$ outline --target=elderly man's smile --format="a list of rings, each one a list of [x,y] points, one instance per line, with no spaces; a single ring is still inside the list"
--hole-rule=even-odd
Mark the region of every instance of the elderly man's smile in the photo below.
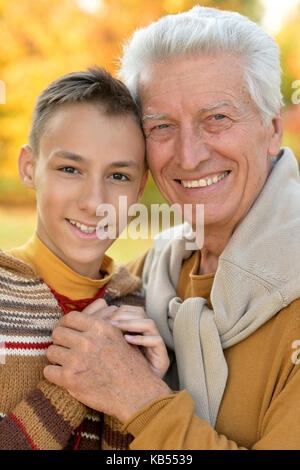
[[[215,185],[218,183],[231,172],[227,171],[226,171],[220,174],[214,174],[198,179],[180,180],[176,180],[185,188],[200,188]]]

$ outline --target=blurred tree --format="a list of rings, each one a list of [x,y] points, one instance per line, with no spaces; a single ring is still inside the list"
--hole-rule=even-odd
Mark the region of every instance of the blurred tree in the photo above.
[[[0,198],[7,203],[9,198],[16,202],[23,202],[29,199],[28,192],[22,189],[17,176],[17,156],[21,145],[27,142],[32,111],[37,95],[55,78],[70,71],[81,70],[96,63],[105,67],[113,73],[116,69],[117,58],[122,54],[122,44],[133,32],[136,28],[145,26],[163,15],[188,10],[199,2],[188,0],[154,0],[143,2],[139,0],[99,0],[99,8],[90,13],[89,2],[81,0],[9,0],[0,0],[0,79],[6,83],[6,105],[0,105]],[[259,0],[201,0],[203,6],[211,6],[238,11],[257,21],[263,12]],[[151,197],[151,191],[147,190],[147,197]]]
[[[283,72],[283,76],[282,89],[287,107],[291,104],[291,97],[295,90],[292,87],[292,83],[296,80],[300,80],[300,52],[299,48],[300,40],[300,5],[298,6],[298,12],[291,20],[284,24],[276,39],[279,45],[281,52],[281,60]]]
[[[284,113],[285,125],[284,145],[292,147],[300,163],[300,143],[299,139],[300,127],[300,106],[299,102],[300,92],[300,82],[295,83],[300,79],[300,50],[298,46],[300,43],[300,4],[298,5],[298,11],[291,20],[284,24],[276,39],[279,45],[281,52],[281,61],[283,73],[282,78],[282,89],[285,105]]]

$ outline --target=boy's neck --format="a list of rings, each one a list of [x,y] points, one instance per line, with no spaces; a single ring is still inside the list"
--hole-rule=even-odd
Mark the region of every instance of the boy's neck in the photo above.
[[[93,297],[99,290],[106,285],[111,278],[115,270],[113,260],[105,254],[101,263],[99,259],[97,267],[97,275],[93,278],[82,271],[83,274],[79,273],[70,267],[41,241],[36,233],[24,246],[10,250],[10,254],[30,265],[39,276],[53,289],[63,295],[74,300]]]
[[[36,234],[37,237],[52,253],[54,255],[62,261],[65,265],[76,273],[87,278],[95,280],[99,280],[103,279],[103,274],[100,269],[105,253],[98,253],[99,255],[96,260],[91,263],[77,263],[72,260],[68,259],[64,254],[59,251],[53,243],[49,239],[45,240],[45,237],[43,237],[43,233],[37,229]]]

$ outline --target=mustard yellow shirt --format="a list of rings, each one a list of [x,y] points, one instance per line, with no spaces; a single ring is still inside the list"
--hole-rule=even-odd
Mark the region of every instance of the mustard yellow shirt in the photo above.
[[[93,279],[80,275],[69,267],[48,248],[39,238],[36,233],[25,245],[9,250],[8,253],[17,258],[30,265],[43,280],[47,284],[61,294],[73,300],[77,300],[81,299],[94,297],[97,293],[112,277],[114,270],[114,263],[112,259],[105,254],[99,270],[103,273],[103,278],[98,280]]]
[[[244,340],[224,350],[224,354],[228,367],[228,379],[219,411],[215,429],[204,420],[194,414],[194,402],[186,390],[154,400],[134,415],[124,424],[123,429],[133,434],[135,438],[129,447],[133,450],[155,449],[160,450],[183,450],[187,449],[210,450],[233,450],[250,449],[254,450],[277,449],[300,449],[300,402],[299,398],[300,382],[300,299],[297,299],[264,324]],[[213,282],[214,274],[198,275],[199,269],[200,252],[195,252],[190,258],[184,261],[176,293],[184,300],[189,297],[202,296],[210,303],[210,293]],[[126,267],[137,275],[141,275],[146,254],[142,254]]]

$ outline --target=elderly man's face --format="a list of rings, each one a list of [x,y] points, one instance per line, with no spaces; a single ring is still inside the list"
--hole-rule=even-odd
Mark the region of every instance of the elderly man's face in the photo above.
[[[222,55],[217,57],[208,56],[197,58],[178,58],[172,62],[156,64],[146,69],[141,75],[139,90],[142,107],[149,165],[156,183],[168,203],[192,204],[201,203],[205,205],[205,225],[236,225],[244,216],[258,195],[271,169],[270,156],[277,154],[280,149],[282,130],[281,118],[276,118],[267,126],[263,125],[260,115],[247,90],[239,60],[236,56]]]

